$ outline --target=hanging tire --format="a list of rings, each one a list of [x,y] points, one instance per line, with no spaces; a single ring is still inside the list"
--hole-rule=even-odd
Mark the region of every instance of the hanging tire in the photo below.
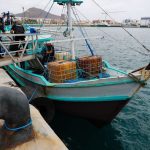
[[[49,125],[52,121],[55,115],[55,107],[53,101],[49,99],[43,98],[35,98],[37,99],[33,99],[30,103],[31,104],[37,108],[41,114],[42,116]]]

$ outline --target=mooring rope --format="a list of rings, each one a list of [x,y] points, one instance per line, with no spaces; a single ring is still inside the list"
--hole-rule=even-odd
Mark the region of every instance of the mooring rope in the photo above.
[[[4,126],[7,130],[13,131],[16,131],[27,128],[28,127],[32,125],[32,120],[30,118],[25,125],[19,127],[13,128],[8,127],[5,121]]]

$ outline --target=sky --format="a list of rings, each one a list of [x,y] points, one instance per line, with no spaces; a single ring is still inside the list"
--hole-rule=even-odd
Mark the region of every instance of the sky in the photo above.
[[[106,10],[113,19],[117,21],[121,21],[125,19],[136,19],[140,20],[141,17],[150,17],[150,0],[95,0],[98,4]],[[23,11],[22,8],[23,6],[25,10],[26,10],[31,7],[35,7],[43,9],[47,5],[50,0],[0,0],[0,12],[5,12],[9,11],[15,14],[15,13],[19,13]],[[99,19],[109,19],[105,14],[101,14],[104,12],[93,3],[93,0],[83,0],[84,2],[81,6],[77,6],[77,9],[85,16],[90,20]],[[55,4],[51,12],[51,13],[55,14],[60,15],[62,10],[62,6]],[[52,4],[51,2],[49,6]],[[48,10],[49,8],[45,9]]]

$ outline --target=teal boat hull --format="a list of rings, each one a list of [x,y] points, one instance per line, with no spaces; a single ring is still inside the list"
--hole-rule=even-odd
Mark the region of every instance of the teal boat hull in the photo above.
[[[13,65],[12,65],[5,67],[9,73],[16,81],[16,82],[22,86],[21,88],[27,96],[29,100],[35,100],[40,97],[44,104],[44,99],[46,99],[53,102],[57,110],[60,111],[89,120],[94,123],[95,123],[99,126],[110,123],[128,102],[140,87],[141,85],[128,78],[123,77],[119,79],[107,79],[107,83],[105,80],[93,80],[85,82],[68,84],[51,84],[45,79],[37,75],[30,78],[30,76],[33,73],[26,72]],[[34,81],[38,81],[37,83]]]

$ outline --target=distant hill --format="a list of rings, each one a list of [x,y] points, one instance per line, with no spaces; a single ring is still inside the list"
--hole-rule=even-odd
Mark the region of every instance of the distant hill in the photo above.
[[[33,7],[31,8],[30,8],[23,13],[19,13],[14,16],[19,17],[24,17],[25,14],[25,17],[34,18],[45,18],[45,17],[47,14],[47,18],[54,19],[61,19],[59,18],[64,19],[60,16],[49,13],[48,12],[48,16],[47,13],[47,12],[43,10],[38,8]]]

